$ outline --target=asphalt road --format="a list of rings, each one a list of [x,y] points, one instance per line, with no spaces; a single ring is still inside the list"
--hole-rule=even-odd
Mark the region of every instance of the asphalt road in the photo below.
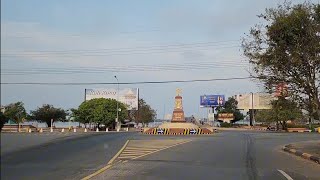
[[[214,136],[192,138],[191,142],[177,146],[140,158],[116,164],[106,171],[94,178],[97,179],[238,179],[284,179],[320,179],[320,165],[283,152],[281,148],[284,144],[300,141],[320,139],[320,134],[298,133],[264,133],[242,132],[224,132]]]
[[[30,147],[18,150],[11,153],[6,153],[1,156],[1,179],[79,179],[95,171],[103,166],[108,160],[112,158],[128,139],[135,136],[137,133],[125,132],[115,133],[102,133],[88,134],[84,136],[78,136],[71,138],[60,138]],[[33,136],[29,136],[29,139],[37,138],[42,139],[44,135],[35,135]],[[24,139],[27,137],[23,134],[20,134]]]
[[[89,132],[85,133],[77,132],[78,133],[69,132],[65,133],[57,132],[49,133],[51,132],[47,132],[45,133],[1,133],[1,156],[2,156],[8,153],[12,153],[16,151],[21,151],[21,150],[40,145],[43,145],[47,143],[51,143],[53,141],[58,141],[66,139],[78,138],[82,136],[86,136],[96,134],[98,133],[94,132]]]
[[[123,133],[102,133],[69,139],[62,139],[20,150],[10,154],[1,155],[1,179],[79,179],[96,171],[104,166],[119,150],[128,139],[140,140],[173,139],[190,139],[193,141],[176,146],[134,160],[130,160],[124,163],[117,163],[101,174],[95,177],[95,179],[208,179],[286,179],[282,172],[288,175],[294,179],[320,179],[320,165],[283,152],[281,148],[284,144],[308,140],[315,140],[320,139],[320,134],[300,133],[266,133],[244,132],[224,132],[211,136],[157,136],[141,135],[137,133]]]

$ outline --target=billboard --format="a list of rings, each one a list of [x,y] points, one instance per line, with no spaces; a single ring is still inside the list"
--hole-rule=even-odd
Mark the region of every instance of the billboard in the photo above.
[[[137,88],[129,88],[119,89],[119,95],[117,89],[111,89],[113,88],[108,89],[102,88],[97,88],[95,89],[85,89],[85,100],[89,100],[93,99],[98,98],[115,99],[116,101],[118,97],[119,99],[119,101],[127,105],[128,105],[128,110],[131,110],[138,109],[138,105],[139,89]]]
[[[273,94],[261,93],[257,93],[251,94],[251,93],[249,94],[239,94],[234,96],[237,101],[238,101],[237,108],[240,109],[246,110],[253,109],[271,109],[271,101],[275,99],[272,95]]]
[[[220,120],[224,122],[230,123],[233,119],[234,121],[234,117],[233,113],[219,113],[218,116],[218,120]]]
[[[200,96],[200,107],[214,107],[223,106],[225,103],[225,96],[223,95],[204,95]]]

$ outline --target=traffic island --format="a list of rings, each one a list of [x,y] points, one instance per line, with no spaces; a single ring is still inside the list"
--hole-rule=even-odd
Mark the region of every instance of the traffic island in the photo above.
[[[320,164],[320,141],[307,141],[305,142],[301,142],[297,143],[289,144],[284,147],[283,148],[284,151],[301,157],[305,159],[307,159],[317,163]]]
[[[184,114],[182,102],[181,89],[177,89],[176,92],[175,101],[175,105],[172,116],[171,122],[161,124],[158,127],[146,129],[142,132],[145,134],[149,134],[168,135],[186,135],[207,134],[212,134],[214,131],[207,128],[202,128],[195,124],[190,122],[186,122]]]

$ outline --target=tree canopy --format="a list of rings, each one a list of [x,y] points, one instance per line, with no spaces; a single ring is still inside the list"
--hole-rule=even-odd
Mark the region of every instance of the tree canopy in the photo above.
[[[253,76],[264,82],[266,89],[272,92],[277,84],[282,83],[288,84],[289,94],[300,106],[308,112],[310,118],[318,119],[320,115],[319,86],[320,88],[320,5],[306,2],[302,4],[292,5],[287,2],[275,8],[267,9],[266,12],[258,16],[260,18],[264,20],[264,23],[258,24],[251,28],[249,35],[243,39],[242,45],[244,50],[244,55],[249,58],[249,62],[253,65],[252,77]]]
[[[22,123],[25,119],[27,115],[26,111],[24,107],[24,103],[22,102],[15,102],[17,103],[12,103],[6,106],[5,105],[5,109],[4,116],[11,120],[15,121],[18,124]]]
[[[0,112],[0,132],[2,128],[3,128],[4,124],[8,122],[8,118],[5,116],[3,112]]]
[[[35,110],[30,112],[32,118],[41,122],[45,122],[48,126],[49,127],[51,127],[51,119],[53,119],[53,121],[64,121],[66,117],[67,114],[66,111],[61,108],[55,108],[53,105],[45,104],[41,107],[39,107]]]
[[[85,124],[88,123],[92,123],[103,124],[107,126],[114,125],[117,115],[117,101],[113,99],[98,98],[96,99],[92,99],[88,101],[83,102],[78,108],[79,109],[72,109],[73,115],[75,118],[75,120]],[[118,102],[119,103],[119,107],[122,111],[119,111],[119,121],[124,122],[124,121],[127,117],[127,109],[126,105],[120,102]]]
[[[286,122],[289,120],[293,121],[302,118],[302,112],[301,110],[295,102],[289,99],[283,98],[285,97],[281,97],[277,100],[272,101],[272,109],[268,110],[261,110],[257,111],[255,118],[257,121],[266,122],[275,122],[281,124],[283,129],[286,129]]]
[[[135,121],[137,123],[148,123],[152,121],[156,118],[156,111],[153,109],[152,109],[150,105],[146,103],[144,99],[139,99],[139,110],[130,112],[130,116],[131,120]]]

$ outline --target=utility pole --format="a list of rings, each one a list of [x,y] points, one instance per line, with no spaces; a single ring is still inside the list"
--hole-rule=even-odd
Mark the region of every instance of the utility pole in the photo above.
[[[157,109],[155,110],[156,112],[156,117],[154,119],[154,124],[153,122],[154,126],[155,127],[156,127],[155,124],[156,126],[157,113]]]
[[[252,91],[251,93],[251,106],[250,121],[250,126],[253,126],[254,116],[254,95]]]
[[[117,111],[116,124],[116,129],[119,128],[119,81],[117,77],[118,76],[114,76],[117,81],[117,108],[116,113]]]
[[[19,111],[18,118],[18,132],[22,131],[21,130],[20,125],[21,127],[20,118],[21,116]]]

